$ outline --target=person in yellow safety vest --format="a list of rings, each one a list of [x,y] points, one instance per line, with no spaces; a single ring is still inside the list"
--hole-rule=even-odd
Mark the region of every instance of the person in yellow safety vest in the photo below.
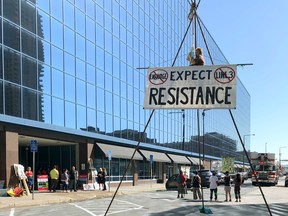
[[[50,191],[56,192],[56,189],[58,185],[59,173],[57,169],[57,167],[55,164],[54,167],[50,172],[51,184],[51,189]]]

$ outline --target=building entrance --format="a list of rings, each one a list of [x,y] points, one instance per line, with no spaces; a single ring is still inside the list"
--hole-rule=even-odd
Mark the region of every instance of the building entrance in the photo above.
[[[52,146],[40,146],[38,147],[38,151],[35,155],[35,174],[38,174],[49,173],[49,171],[54,165],[58,165],[58,170],[61,171],[66,168],[70,171],[71,166],[76,164],[76,145],[56,145]],[[33,167],[33,154],[30,150],[29,146],[19,146],[19,163],[22,164],[26,170],[28,166]]]

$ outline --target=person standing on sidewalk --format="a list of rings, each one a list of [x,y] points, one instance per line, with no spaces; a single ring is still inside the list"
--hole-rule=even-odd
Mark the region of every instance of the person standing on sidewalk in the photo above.
[[[183,197],[184,199],[185,194],[185,190],[186,180],[182,170],[181,169],[179,175],[177,179],[178,185],[178,195],[177,197],[178,199],[180,194],[182,199]]]
[[[234,202],[238,202],[238,199],[240,203],[241,201],[241,197],[240,193],[241,185],[242,181],[241,176],[239,173],[237,173],[234,180],[234,189],[235,197],[236,201]]]
[[[212,177],[211,175],[209,179],[210,185],[210,201],[212,201],[213,197],[213,193],[214,191],[215,201],[217,201],[217,193],[218,181],[218,177],[216,176],[216,172],[212,172]]]
[[[26,170],[25,174],[27,177],[27,181],[30,192],[31,192],[33,185],[33,173],[31,169],[31,167],[27,167],[27,172]]]
[[[229,197],[229,201],[231,201],[231,178],[228,171],[225,172],[224,181],[224,189],[226,197],[225,201],[227,202],[228,200],[228,195]]]
[[[77,193],[76,186],[76,175],[75,166],[72,166],[72,167],[69,173],[70,185],[69,184],[70,191],[71,193],[73,189],[75,193],[76,191]]]
[[[106,168],[103,168],[102,176],[103,174],[102,179],[103,177],[103,191],[107,190],[106,185],[106,177],[107,173]]]
[[[99,186],[99,190],[100,190],[104,189],[103,184],[103,172],[102,168],[99,168],[99,170],[97,176],[97,182]]]
[[[63,193],[64,191],[65,190],[67,194],[68,190],[69,178],[68,169],[64,169],[63,173],[61,175],[61,181],[63,185]]]
[[[51,191],[56,192],[56,189],[58,185],[59,175],[59,171],[58,173],[57,167],[55,164],[53,168],[50,172],[51,184]]]
[[[193,195],[193,199],[196,200],[199,198],[200,199],[202,198],[200,189],[201,183],[201,178],[198,173],[198,171],[196,171],[195,174],[192,179],[192,187]]]

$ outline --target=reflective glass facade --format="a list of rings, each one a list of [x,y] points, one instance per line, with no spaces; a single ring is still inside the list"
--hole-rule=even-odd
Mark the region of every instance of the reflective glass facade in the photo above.
[[[1,63],[0,76],[0,113],[3,114],[78,130],[82,130],[106,135],[108,141],[111,136],[137,141],[142,133],[152,110],[144,110],[143,106],[146,75],[146,70],[136,68],[142,67],[171,66],[188,25],[187,16],[191,7],[186,1],[178,0],[149,1],[135,0],[124,1],[116,0],[1,0],[0,29],[0,59]],[[194,151],[198,152],[196,144],[198,132],[196,110],[185,110],[185,118],[180,110],[156,110],[146,131],[143,142],[158,146],[180,149],[184,134],[185,141],[184,150],[188,152]],[[209,148],[206,153],[212,156],[220,157],[229,155],[237,157],[236,151],[242,151],[238,137],[230,116],[228,110],[208,110],[205,116],[205,139]],[[232,111],[239,128],[241,134],[250,134],[250,96],[242,83],[238,79],[237,96],[237,109]],[[191,37],[187,37],[174,66],[187,65],[186,56],[192,44]],[[215,55],[214,64],[227,64],[225,57],[218,58],[219,51],[211,50]],[[203,40],[199,40],[198,46],[204,47]],[[207,57],[206,64],[211,64]],[[249,146],[248,137],[245,143]],[[183,134],[183,124],[185,128]]]

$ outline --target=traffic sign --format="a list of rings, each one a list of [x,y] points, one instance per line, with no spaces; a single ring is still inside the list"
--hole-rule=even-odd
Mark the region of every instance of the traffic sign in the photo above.
[[[37,140],[31,140],[30,143],[30,152],[38,152],[38,144]]]
[[[110,150],[108,150],[108,160],[111,161],[112,157],[112,151]]]
[[[153,161],[153,155],[150,155],[150,164],[152,167]]]

